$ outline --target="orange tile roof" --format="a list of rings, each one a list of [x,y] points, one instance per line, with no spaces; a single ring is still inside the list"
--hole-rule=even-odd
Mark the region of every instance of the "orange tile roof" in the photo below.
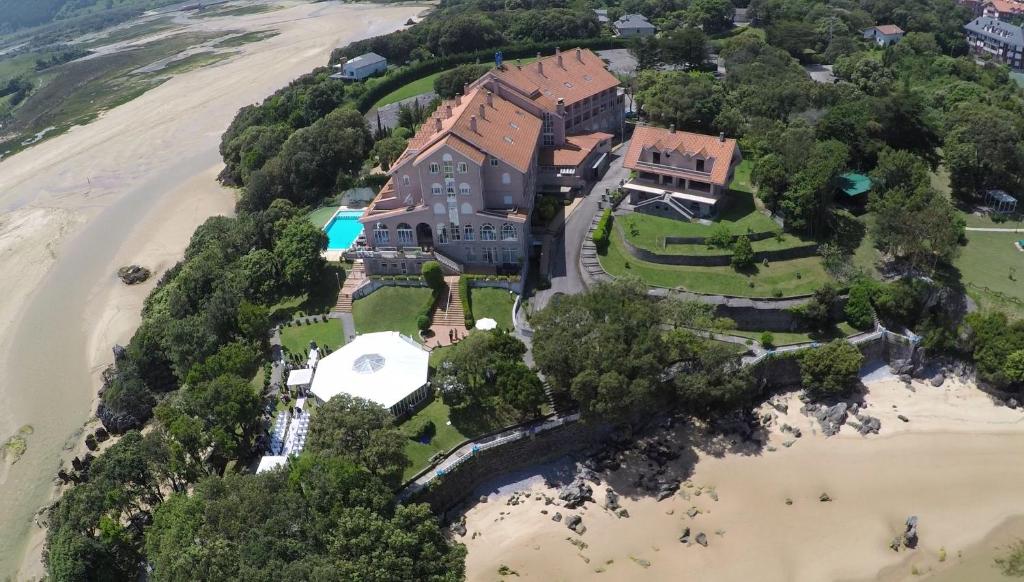
[[[905,33],[902,29],[896,25],[892,24],[886,24],[884,25],[879,25],[875,27],[878,32],[885,35],[892,35]]]
[[[393,171],[404,163],[407,158],[417,157],[441,140],[454,136],[458,140],[450,142],[461,154],[473,149],[477,150],[476,159],[488,154],[503,161],[525,174],[533,161],[541,130],[541,120],[515,105],[495,95],[491,96],[491,105],[487,104],[487,90],[477,86],[457,103],[453,100],[443,102],[410,140],[405,150],[392,167]],[[472,127],[475,118],[476,130]]]
[[[1024,13],[1024,3],[1010,0],[989,0],[984,3],[992,6],[1001,14],[1017,14]]]
[[[513,63],[505,63],[501,69],[492,69],[491,73],[502,82],[529,97],[540,106],[550,111],[555,111],[558,98],[562,98],[567,106],[619,85],[618,79],[606,70],[604,61],[589,49],[574,49],[540,59],[527,65],[517,65]]]
[[[650,169],[638,166],[640,155],[645,148],[656,148],[663,151],[676,151],[688,155],[702,155],[713,159],[713,164],[708,178],[710,182],[725,187],[733,157],[737,152],[737,144],[735,139],[721,139],[714,136],[678,131],[648,126],[638,126],[634,132],[623,163],[627,169],[636,170]],[[677,172],[665,171],[665,175],[691,174],[695,172],[680,168]]]
[[[436,142],[417,156],[414,163],[418,164],[424,159],[434,153],[443,146],[447,146],[466,157],[478,165],[483,165],[486,159],[486,155],[480,151],[453,134],[450,134]]]
[[[539,162],[541,166],[574,167],[582,163],[601,142],[613,138],[611,134],[600,132],[595,133],[567,136],[565,145],[558,147],[546,147],[541,150],[539,156]]]

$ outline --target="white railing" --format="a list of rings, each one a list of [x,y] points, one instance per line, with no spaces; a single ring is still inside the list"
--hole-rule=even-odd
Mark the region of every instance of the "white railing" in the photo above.
[[[463,271],[461,264],[440,252],[435,249],[433,253],[435,259],[442,265],[457,273],[462,273]]]
[[[640,160],[636,162],[637,166],[647,167],[656,170],[669,171],[693,174],[705,177],[710,177],[711,173],[709,172],[692,169],[673,166],[669,165],[650,162]]]

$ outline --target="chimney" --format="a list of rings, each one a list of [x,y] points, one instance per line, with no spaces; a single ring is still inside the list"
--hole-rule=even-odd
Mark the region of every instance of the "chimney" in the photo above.
[[[670,124],[669,129],[669,133],[675,133],[676,129],[674,124]]]
[[[470,129],[472,132],[477,133],[477,117],[474,115],[470,117]]]
[[[469,93],[469,89],[470,85],[469,83],[465,83],[463,89],[463,94],[468,95]]]
[[[575,50],[575,54],[577,61],[581,63],[583,62],[582,57],[581,49],[580,48],[576,48]]]
[[[484,104],[480,104],[479,107],[479,117],[482,119],[486,119],[486,115],[485,114],[486,108]]]
[[[564,98],[560,97],[557,100],[556,112],[561,116],[564,116],[565,112]]]
[[[724,143],[725,139],[725,133],[723,132],[721,132],[719,136],[719,141]]]
[[[557,64],[559,68],[564,68],[562,56],[558,47],[555,48],[555,53],[557,61]]]
[[[487,91],[486,94],[486,105],[489,106],[493,107],[493,94],[491,91]]]
[[[456,94],[454,99],[456,106],[460,106],[462,102],[462,95],[460,94]]]
[[[442,125],[441,118],[436,116],[434,118],[434,129],[435,133],[440,132],[442,129]]]
[[[444,107],[444,118],[448,118],[452,117],[452,108],[450,104],[446,104]]]
[[[537,61],[537,70],[539,74],[543,76],[543,63],[541,59],[541,53],[538,52],[537,55],[538,60]]]

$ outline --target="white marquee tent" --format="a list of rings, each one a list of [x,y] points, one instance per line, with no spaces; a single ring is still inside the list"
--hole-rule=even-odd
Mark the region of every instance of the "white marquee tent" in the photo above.
[[[375,402],[391,410],[393,414],[399,415],[413,408],[429,395],[428,380],[429,354],[419,343],[397,332],[379,332],[357,336],[354,340],[319,360],[310,391],[319,401],[324,402],[339,394],[346,394]]]

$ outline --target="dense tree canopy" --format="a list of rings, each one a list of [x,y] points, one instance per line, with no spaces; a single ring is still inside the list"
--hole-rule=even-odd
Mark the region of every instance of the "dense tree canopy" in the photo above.
[[[799,358],[802,383],[808,394],[818,398],[841,397],[850,393],[859,383],[859,371],[863,361],[863,356],[856,346],[842,339],[837,339],[818,348],[804,351]]]

